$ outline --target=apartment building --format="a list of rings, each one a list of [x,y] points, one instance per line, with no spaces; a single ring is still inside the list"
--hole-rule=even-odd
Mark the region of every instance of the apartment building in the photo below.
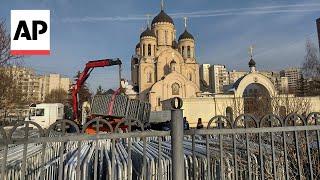
[[[233,71],[227,71],[225,65],[216,65],[204,64],[200,66],[200,77],[202,81],[207,82],[207,83],[210,88],[209,92],[214,93],[222,93],[228,91],[237,80],[242,77],[248,74],[250,72],[231,70]],[[289,88],[289,78],[290,76],[292,81],[293,74],[288,72],[293,72],[292,70],[287,72],[287,76],[283,75],[282,71],[259,71],[259,73],[269,78],[272,83],[273,83],[275,87],[280,93],[285,92],[287,92]],[[291,86],[295,85],[296,87],[296,82],[291,82]],[[207,90],[202,90],[203,92]],[[209,83],[208,81],[208,77],[209,79]]]
[[[209,69],[209,80],[210,88],[211,88],[213,93],[223,93],[224,91],[224,85],[228,85],[228,74],[226,70],[226,66],[224,65],[211,65]]]
[[[40,76],[39,77],[39,91],[42,93],[39,93],[38,100],[38,101],[42,101],[41,102],[45,100],[45,97],[48,93],[49,95],[49,86],[50,82],[49,80],[49,76],[42,75]]]
[[[65,78],[60,76],[59,74],[41,75],[36,75],[35,71],[31,68],[30,68],[13,67],[9,69],[15,76],[18,87],[19,88],[20,88],[23,94],[25,99],[29,102],[42,102],[45,100],[45,96],[50,93],[53,89],[56,89],[61,88],[67,91],[69,90],[71,86],[71,82],[69,78]]]
[[[204,64],[200,65],[199,71],[200,77],[199,75],[200,79],[200,90],[203,92],[212,92],[210,85],[210,77],[209,73],[210,69],[210,64]]]
[[[302,76],[302,72],[301,68],[294,68],[290,67],[290,68],[281,71],[281,77],[287,77],[288,79],[288,88],[289,92],[295,93],[298,87],[299,80],[300,80]]]
[[[281,71],[260,71],[259,73],[264,75],[270,79],[270,80],[274,85],[277,91],[281,93],[286,92],[287,92],[289,88],[288,85],[288,77],[282,76],[282,75]]]
[[[250,72],[246,72],[233,70],[231,71],[229,71],[228,74],[228,80],[229,80],[228,84],[230,85],[234,84],[237,80],[245,75],[246,75]]]
[[[56,89],[60,89],[59,88],[66,90],[64,91],[68,91],[70,88],[71,82],[69,78],[60,77],[62,76],[59,74],[50,74],[49,77],[49,94],[52,90]]]
[[[39,81],[39,77],[35,76],[35,73],[33,69],[29,68],[23,68],[13,67],[12,69],[12,73],[15,74],[17,84],[27,101],[38,101],[39,96],[41,96],[41,92],[39,90],[39,85],[40,87]]]

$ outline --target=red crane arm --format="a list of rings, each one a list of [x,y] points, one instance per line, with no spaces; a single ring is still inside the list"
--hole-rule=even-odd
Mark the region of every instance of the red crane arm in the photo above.
[[[78,94],[81,88],[81,87],[89,76],[92,70],[97,67],[101,67],[117,65],[121,66],[122,63],[121,60],[117,59],[103,59],[101,60],[89,61],[86,65],[83,71],[80,75],[72,89],[73,104],[74,118],[79,120],[79,114],[78,109],[79,111],[79,99]]]

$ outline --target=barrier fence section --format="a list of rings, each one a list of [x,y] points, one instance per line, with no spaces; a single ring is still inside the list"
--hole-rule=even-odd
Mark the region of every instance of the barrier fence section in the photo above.
[[[78,179],[128,179],[150,179],[154,180],[163,179],[199,179],[203,180],[224,179],[312,179],[320,179],[320,130],[319,113],[311,113],[306,117],[294,113],[281,118],[273,114],[268,114],[259,119],[249,114],[240,115],[232,120],[224,116],[216,116],[211,119],[205,129],[199,129],[183,130],[182,110],[179,104],[177,108],[172,104],[171,123],[171,131],[158,131],[148,130],[138,119],[123,119],[114,128],[107,120],[96,118],[85,124],[81,131],[74,122],[67,120],[59,120],[47,129],[43,129],[37,124],[31,121],[20,122],[7,132],[0,126],[0,179]],[[84,134],[85,130],[92,124],[96,129],[96,134]],[[102,126],[109,126],[110,132],[99,132]],[[123,124],[129,127],[125,130],[118,128]],[[74,128],[76,132],[68,133],[70,127]],[[56,131],[59,124],[61,131]]]

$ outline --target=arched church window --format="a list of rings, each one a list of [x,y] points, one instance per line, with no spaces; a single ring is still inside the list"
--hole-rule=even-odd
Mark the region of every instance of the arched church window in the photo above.
[[[154,57],[156,53],[156,48],[154,44]]]
[[[171,42],[174,41],[173,32],[171,32]]]
[[[167,35],[168,31],[166,29],[165,31],[165,36],[164,37],[165,45],[167,45],[167,37],[168,33]]]
[[[147,83],[152,83],[152,75],[150,71],[147,75]]]
[[[151,44],[148,44],[148,56],[151,56]]]
[[[170,64],[171,68],[171,72],[175,71],[176,69],[175,70],[176,64],[175,60],[172,60]]]
[[[179,95],[180,87],[178,83],[174,83],[173,85],[172,83],[172,95]]]
[[[159,40],[158,33],[158,29],[156,32],[157,42],[158,45],[158,38]]]
[[[161,106],[161,98],[159,97],[158,96],[157,101],[158,106]]]
[[[190,46],[187,46],[187,55],[189,59],[191,57],[190,50]]]
[[[190,73],[188,73],[188,78],[191,82],[192,80],[192,74]]]
[[[184,58],[184,46],[182,46],[182,48],[181,53]]]
[[[145,56],[145,44],[143,44],[143,56]]]

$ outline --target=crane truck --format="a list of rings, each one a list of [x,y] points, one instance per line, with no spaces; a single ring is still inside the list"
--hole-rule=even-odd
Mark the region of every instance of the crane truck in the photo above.
[[[138,120],[142,122],[148,122],[150,115],[151,106],[150,103],[141,101],[136,99],[130,99],[124,95],[117,95],[122,92],[121,84],[120,87],[114,94],[110,95],[95,95],[92,99],[90,106],[90,110],[89,117],[88,121],[97,117],[107,120],[114,127],[120,122],[122,118],[129,118],[134,120]],[[121,81],[121,68],[122,62],[118,59],[103,59],[101,60],[89,61],[86,65],[83,71],[77,80],[72,89],[73,107],[74,118],[75,122],[80,124],[84,119],[80,120],[80,116],[79,109],[81,108],[79,102],[79,94],[81,87],[85,82],[90,75],[93,69],[98,67],[102,67],[118,65],[119,67],[119,85]],[[96,132],[96,128],[91,126],[87,126],[85,132],[90,134]],[[101,131],[109,131],[110,129],[107,125],[104,125],[98,129]],[[122,124],[118,127],[125,130],[128,125]]]
[[[141,101],[136,99],[130,99],[124,95],[117,95],[122,91],[121,87],[111,95],[95,95],[90,103],[87,102],[86,107],[90,107],[88,112],[85,107],[84,109],[79,102],[79,93],[81,88],[90,75],[94,68],[118,65],[119,67],[119,79],[121,83],[121,68],[122,62],[118,59],[103,59],[99,60],[89,61],[82,72],[79,76],[72,88],[72,100],[73,104],[71,112],[67,107],[62,108],[62,104],[40,104],[35,107],[30,107],[30,116],[26,119],[38,122],[42,127],[47,128],[57,120],[63,119],[63,114],[69,119],[74,120],[78,125],[83,124],[97,117],[108,121],[112,126],[116,126],[120,122],[122,118],[129,118],[133,120],[138,120],[144,124],[149,123],[153,124],[162,123],[168,120],[171,112],[162,112],[151,113],[151,107],[150,103]],[[86,133],[96,133],[96,128],[89,125],[86,129]],[[110,131],[109,127],[105,125],[98,130],[102,131]],[[82,112],[86,109],[85,116],[80,116],[80,108]],[[127,129],[126,125],[122,124],[118,128]],[[69,115],[73,113],[73,117]],[[134,130],[135,126],[132,127]]]

